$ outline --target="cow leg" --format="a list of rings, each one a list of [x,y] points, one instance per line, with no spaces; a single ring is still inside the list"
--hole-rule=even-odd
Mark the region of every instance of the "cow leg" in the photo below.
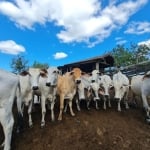
[[[111,105],[110,96],[107,97],[108,102],[108,106],[110,109]]]
[[[66,100],[66,102],[64,110],[65,114],[67,112],[68,104],[68,100]]]
[[[121,111],[121,106],[120,105],[121,99],[119,99],[118,102],[118,111]]]
[[[44,96],[42,94],[41,99],[41,103],[42,113],[41,126],[42,127],[46,126],[45,125],[45,117],[46,111],[45,100],[46,100]]]
[[[32,108],[33,102],[31,100],[29,103],[28,110],[29,122],[29,127],[32,127],[33,125],[31,113],[32,113]]]
[[[75,113],[73,112],[72,105],[72,99],[69,99],[69,104],[70,112],[72,116],[75,116]]]
[[[145,108],[146,112],[146,116],[149,118],[150,117],[149,112],[150,110],[148,109],[150,109],[148,104],[146,95],[142,94],[143,107]]]
[[[54,110],[55,101],[53,100],[51,103],[51,118],[53,122],[55,121]]]
[[[98,110],[99,109],[97,100],[95,100],[96,109]]]
[[[62,93],[60,96],[60,110],[58,120],[61,121],[62,119],[62,114],[64,107],[64,95]]]
[[[77,109],[78,111],[82,110],[80,108],[80,101],[77,97],[76,99],[76,103]]]
[[[91,99],[90,99],[88,100],[87,101],[87,109],[90,110],[89,104],[90,106]]]
[[[4,146],[4,150],[10,150],[11,148],[11,140],[13,127],[14,123],[14,119],[13,118],[12,112],[8,113],[6,112],[8,111],[2,112],[3,114],[3,116],[0,121],[2,125],[4,132],[5,139],[3,144]]]
[[[104,100],[103,109],[106,110],[106,99],[104,95],[103,100]]]
[[[125,99],[124,97],[125,103],[125,108],[128,109],[129,109],[128,100],[128,93],[129,92],[125,93]]]

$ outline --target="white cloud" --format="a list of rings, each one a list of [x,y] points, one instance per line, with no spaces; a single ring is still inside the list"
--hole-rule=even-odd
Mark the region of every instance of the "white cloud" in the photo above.
[[[44,24],[47,22],[54,22],[55,25],[62,27],[59,33],[57,33],[57,37],[64,43],[77,42],[85,42],[91,47],[101,42],[110,35],[112,31],[119,28],[123,25],[126,24],[130,16],[137,12],[140,8],[148,2],[148,0],[136,0],[120,1],[110,0],[107,6],[102,5],[103,1],[95,0],[27,0],[14,0],[14,2],[3,1],[0,2],[0,13],[1,13],[9,17],[13,21],[14,21],[17,26],[32,29],[35,23]]]
[[[146,33],[150,33],[150,22],[131,22],[128,27],[128,28],[125,32],[125,33],[132,34],[137,34],[138,35]]]
[[[115,38],[116,42],[117,45],[122,45],[126,43],[127,41],[121,37],[117,37]]]
[[[115,43],[118,45],[122,45],[126,43],[128,41],[124,40],[119,40]]]
[[[25,52],[25,48],[21,45],[18,44],[11,40],[6,40],[8,41],[0,41],[0,52],[8,54],[16,55],[22,52]]]
[[[138,43],[138,45],[147,45],[150,49],[150,38],[149,40],[143,41]]]
[[[66,53],[62,52],[58,52],[53,55],[54,57],[54,59],[59,59],[66,58],[68,55]]]

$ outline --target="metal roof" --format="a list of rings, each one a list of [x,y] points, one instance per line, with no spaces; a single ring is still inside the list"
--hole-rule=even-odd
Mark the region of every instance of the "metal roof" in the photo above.
[[[98,69],[103,69],[107,67],[112,67],[114,64],[114,58],[109,54],[105,54],[107,55],[99,56],[94,57],[79,61],[67,64],[66,64],[63,66],[59,66],[58,68],[62,70],[64,71],[62,72],[66,72],[69,68],[71,68],[77,67],[82,68],[80,69],[86,72],[89,72],[93,70],[94,69],[93,66],[95,66],[96,63],[99,63],[99,67],[101,67]]]

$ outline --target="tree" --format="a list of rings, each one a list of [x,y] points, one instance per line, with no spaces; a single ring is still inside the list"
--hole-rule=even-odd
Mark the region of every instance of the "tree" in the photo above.
[[[148,58],[150,49],[147,45],[143,45],[131,44],[131,50],[133,54],[132,56],[133,64],[138,64],[140,62],[146,61],[150,58]]]
[[[46,63],[43,63],[43,64],[39,62],[35,61],[34,62],[32,66],[34,68],[46,68],[46,69],[50,66]]]
[[[115,65],[118,66],[126,66],[131,64],[132,63],[131,58],[132,60],[132,54],[126,47],[125,49],[123,45],[117,45],[117,47],[112,49],[111,53],[114,58],[115,62]]]
[[[17,55],[17,57],[13,58],[10,64],[11,68],[12,68],[12,72],[17,73],[17,74],[24,70],[28,69],[28,65],[27,67],[28,61],[23,57],[25,56]]]
[[[137,63],[145,61],[149,59],[149,55],[150,49],[148,46],[144,45],[139,45],[131,43],[130,48],[126,48],[122,45],[118,45],[114,48],[112,49],[111,53],[114,58],[115,62],[115,65],[118,66],[124,66],[122,67],[134,64],[139,64]]]

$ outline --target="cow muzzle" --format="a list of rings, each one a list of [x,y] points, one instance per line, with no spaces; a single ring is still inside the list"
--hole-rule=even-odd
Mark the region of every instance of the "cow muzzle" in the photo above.
[[[40,88],[38,86],[34,86],[33,85],[32,90],[38,90]]]
[[[92,83],[95,83],[95,80],[91,80]]]
[[[50,84],[52,83],[48,82],[47,81],[46,86],[50,87],[52,85]]]
[[[81,82],[81,80],[76,80],[76,84],[80,84]]]

